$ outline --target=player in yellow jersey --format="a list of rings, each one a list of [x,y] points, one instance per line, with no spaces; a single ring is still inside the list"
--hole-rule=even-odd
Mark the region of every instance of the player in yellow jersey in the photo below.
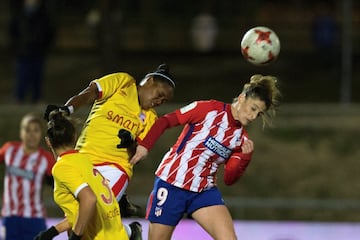
[[[132,166],[129,162],[133,150],[136,146],[136,139],[143,139],[157,118],[157,114],[153,108],[159,106],[172,98],[174,93],[175,83],[166,64],[161,64],[156,71],[148,73],[138,85],[134,78],[127,73],[122,72],[110,74],[94,80],[82,91],[68,100],[64,106],[48,105],[44,116],[46,120],[51,111],[55,110],[59,110],[69,115],[77,109],[87,104],[93,104],[90,112],[77,143],[76,148],[81,153],[87,153],[98,171],[107,179],[118,201],[120,200],[126,189],[133,172]],[[141,225],[137,222],[135,222],[126,227],[131,240],[141,240]]]
[[[59,233],[66,231],[70,232],[69,240],[96,240],[119,239],[128,239],[128,236],[120,218],[120,209],[114,195],[105,178],[93,166],[87,154],[83,154],[74,149],[76,138],[76,131],[74,125],[60,112],[52,112],[49,118],[46,142],[51,149],[57,161],[52,170],[54,181],[54,199],[63,211],[65,215],[65,219],[55,226],[50,227],[47,231],[41,232],[35,239],[47,240],[51,239]]]

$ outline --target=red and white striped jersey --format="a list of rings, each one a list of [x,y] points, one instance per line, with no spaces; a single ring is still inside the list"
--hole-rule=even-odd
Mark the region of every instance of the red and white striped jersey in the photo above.
[[[216,185],[216,173],[220,165],[224,163],[235,153],[241,152],[241,145],[244,137],[247,133],[240,123],[234,119],[231,113],[231,105],[221,102],[213,100],[201,101],[194,102],[180,109],[176,110],[176,115],[180,124],[185,126],[177,141],[165,155],[156,171],[157,176],[171,184],[190,191],[199,192]]]
[[[0,149],[0,162],[5,162],[6,170],[4,178],[4,185],[2,211],[2,216],[38,217],[40,218],[45,217],[45,209],[42,202],[42,188],[43,180],[45,175],[51,176],[51,170],[55,162],[53,155],[49,152],[41,148],[37,151],[31,154],[25,154],[21,142],[6,142]]]

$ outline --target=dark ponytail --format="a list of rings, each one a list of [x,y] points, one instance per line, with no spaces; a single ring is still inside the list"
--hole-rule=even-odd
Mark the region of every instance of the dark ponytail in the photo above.
[[[47,136],[53,148],[57,149],[56,148],[64,146],[74,146],[76,138],[76,131],[75,127],[71,121],[66,117],[64,116],[62,112],[56,111],[54,111],[50,113],[49,117],[47,133]]]
[[[145,76],[145,79],[149,77],[153,77],[154,81],[158,81],[163,82],[168,84],[173,88],[175,88],[176,85],[174,79],[170,73],[170,70],[168,65],[164,63],[160,65],[159,65],[156,71],[149,73]]]

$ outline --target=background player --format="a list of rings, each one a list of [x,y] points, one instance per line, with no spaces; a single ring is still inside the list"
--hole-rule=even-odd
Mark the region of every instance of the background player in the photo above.
[[[171,239],[172,233],[184,214],[188,214],[204,228],[214,239],[232,240],[236,238],[231,216],[223,201],[221,194],[216,186],[216,174],[220,164],[225,164],[224,173],[224,180],[227,185],[233,184],[243,174],[251,159],[254,147],[253,141],[249,139],[245,127],[260,116],[264,117],[264,122],[275,113],[275,108],[278,104],[280,93],[276,84],[276,78],[271,76],[253,75],[249,83],[245,84],[242,91],[232,104],[228,104],[214,100],[206,101],[197,101],[173,112],[160,117],[143,140],[138,143],[137,150],[130,163],[134,164],[145,157],[156,141],[167,128],[182,125],[186,125],[177,141],[164,156],[156,172],[154,187],[149,199],[146,218],[150,221],[148,240],[158,240]]]
[[[175,82],[169,72],[168,66],[162,63],[157,70],[146,75],[142,81],[137,85],[135,79],[127,73],[122,72],[107,75],[99,79],[93,80],[90,85],[78,94],[72,97],[66,102],[65,106],[60,106],[49,105],[45,111],[45,119],[53,109],[59,109],[68,114],[84,105],[93,104],[93,105],[78,141],[76,147],[81,153],[87,153],[98,171],[107,179],[117,199],[120,200],[133,174],[133,167],[129,162],[130,158],[135,150],[136,144],[135,140],[142,140],[157,118],[156,111],[152,108],[159,106],[172,98],[175,86]],[[129,236],[135,239],[141,239],[141,225],[137,222],[133,222],[127,229]]]
[[[51,239],[61,232],[70,231],[69,240],[124,239],[129,239],[126,231],[120,220],[120,209],[113,193],[106,180],[93,166],[87,155],[74,150],[76,139],[76,131],[74,125],[59,112],[53,112],[49,117],[47,136],[47,143],[53,152],[54,156],[57,157],[57,161],[52,170],[55,182],[54,193],[55,202],[61,207],[65,214],[65,220],[56,225],[51,227],[46,231],[41,232],[34,240],[46,240]]]
[[[31,113],[24,115],[20,124],[20,137],[21,141],[14,141],[6,142],[0,149],[0,162],[5,163],[4,191],[3,194],[2,211],[3,223],[5,230],[5,240],[14,240],[12,239],[25,240],[32,239],[38,232],[46,229],[46,215],[45,208],[43,204],[42,192],[43,180],[46,179],[52,186],[51,168],[56,163],[51,153],[43,149],[40,145],[43,138],[43,130],[42,119]]]

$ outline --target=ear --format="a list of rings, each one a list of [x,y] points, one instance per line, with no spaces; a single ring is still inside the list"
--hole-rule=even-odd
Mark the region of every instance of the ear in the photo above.
[[[238,97],[238,102],[244,102],[246,99],[246,94],[245,93],[241,93]]]

